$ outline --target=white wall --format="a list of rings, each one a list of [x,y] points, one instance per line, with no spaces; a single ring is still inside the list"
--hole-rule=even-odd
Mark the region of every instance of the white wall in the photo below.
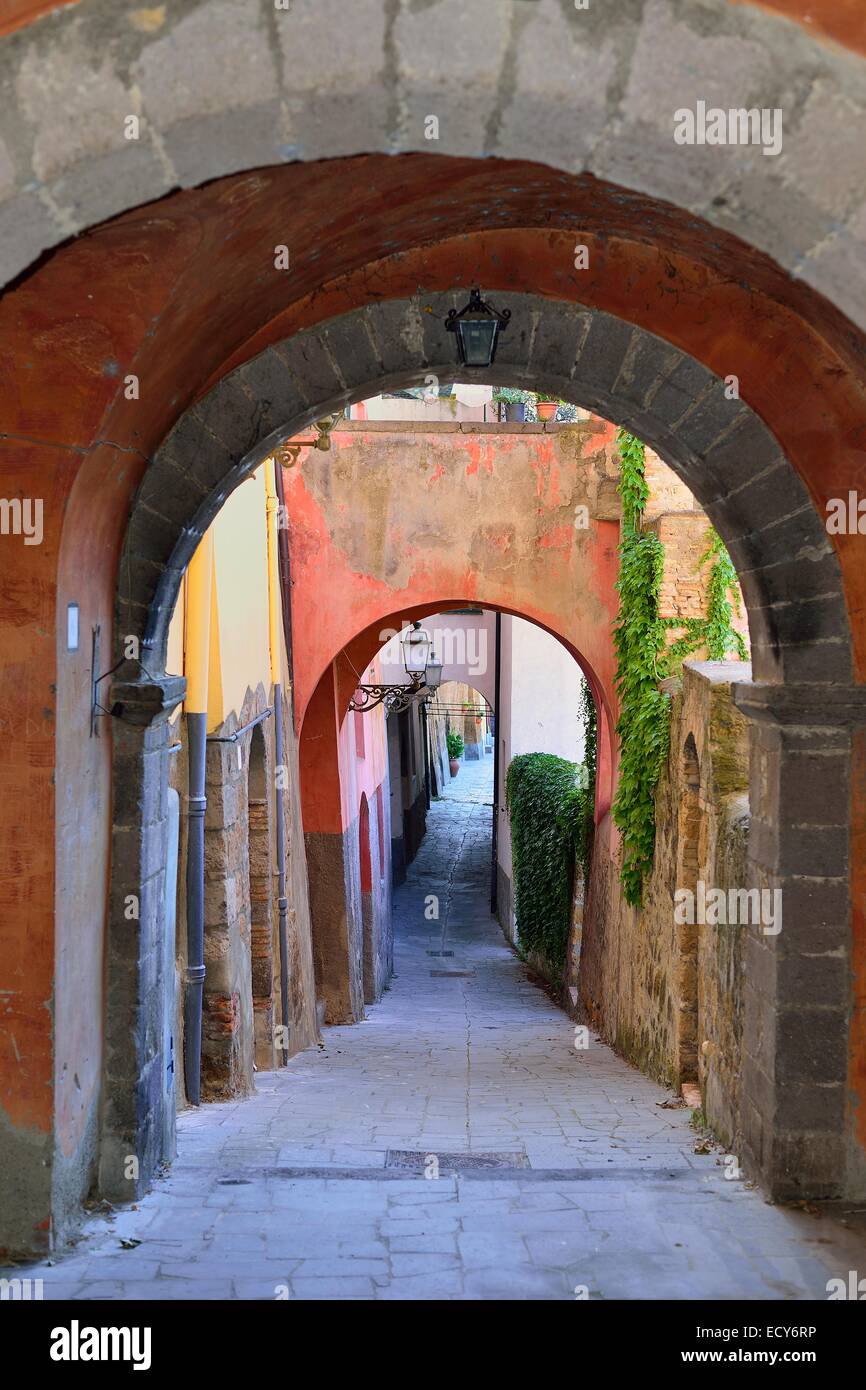
[[[395,421],[434,421],[439,422],[468,421],[481,422],[498,420],[498,406],[492,403],[493,387],[473,383],[469,385],[455,384],[452,397],[432,396],[424,399],[387,396],[372,397],[361,403],[362,409],[356,406],[351,409],[350,418]]]
[[[534,752],[551,753],[573,762],[581,762],[584,755],[583,727],[580,711],[584,678],[577,663],[561,643],[543,629],[522,619],[503,614],[501,640],[501,707],[497,730],[497,752],[500,759],[500,795],[498,813],[498,862],[507,878],[512,880],[512,861],[509,823],[505,800],[505,781],[508,767],[513,757]]]
[[[509,760],[524,753],[541,752],[555,754],[570,761],[582,761],[584,749],[580,708],[583,677],[578,664],[562,644],[543,629],[524,620],[504,615],[502,621],[504,644],[506,630],[510,628],[511,648],[510,699],[511,705]]]

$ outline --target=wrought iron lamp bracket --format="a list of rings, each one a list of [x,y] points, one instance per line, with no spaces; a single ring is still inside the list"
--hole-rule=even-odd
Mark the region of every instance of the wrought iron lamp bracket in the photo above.
[[[355,698],[349,704],[349,711],[365,713],[383,704],[388,713],[398,713],[407,709],[420,698],[428,698],[424,694],[427,688],[422,677],[414,679],[408,684],[395,685],[381,684],[363,684],[358,686]]]

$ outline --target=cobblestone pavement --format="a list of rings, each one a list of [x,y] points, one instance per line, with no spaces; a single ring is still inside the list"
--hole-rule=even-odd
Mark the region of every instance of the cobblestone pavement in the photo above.
[[[285,1071],[260,1075],[253,1100],[206,1106],[179,1116],[179,1155],[169,1174],[136,1208],[91,1220],[74,1254],[14,1272],[43,1278],[45,1298],[118,1299],[308,1299],[826,1298],[826,1280],[866,1266],[862,1215],[773,1208],[742,1181],[727,1181],[719,1153],[695,1154],[689,1111],[661,1108],[669,1095],[592,1037],[587,1051],[575,1050],[572,1022],[530,980],[489,914],[491,768],[489,760],[464,766],[444,798],[432,806],[425,842],[396,898],[398,941],[393,985],[361,1025],[325,1029],[324,1046],[296,1056]],[[388,1150],[439,1156],[439,1178],[385,1166]],[[505,1154],[504,1167],[450,1172],[447,1155]],[[439,920],[424,916],[431,895],[439,900]]]

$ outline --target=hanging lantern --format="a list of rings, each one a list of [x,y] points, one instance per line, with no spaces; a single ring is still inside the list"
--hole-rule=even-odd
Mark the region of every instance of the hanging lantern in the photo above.
[[[416,621],[406,632],[401,643],[403,650],[404,667],[409,678],[415,680],[424,675],[431,647],[431,639],[428,632]]]
[[[498,312],[480,298],[480,290],[476,288],[471,291],[469,302],[460,311],[451,310],[446,317],[446,329],[456,334],[459,359],[461,364],[471,368],[487,368],[495,359],[499,333],[506,327],[511,316],[511,310]]]

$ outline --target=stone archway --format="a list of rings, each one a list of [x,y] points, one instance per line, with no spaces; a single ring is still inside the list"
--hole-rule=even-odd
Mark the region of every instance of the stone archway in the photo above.
[[[753,5],[714,0],[683,9],[671,0],[638,0],[613,15],[555,0],[535,3],[445,0],[420,7],[386,6],[379,0],[297,0],[278,11],[271,0],[186,0],[144,25],[122,4],[92,14],[86,2],[55,9],[0,48],[0,80],[13,97],[14,159],[3,151],[1,280],[5,283],[66,237],[178,188],[190,188],[241,170],[379,151],[394,154],[430,149],[430,115],[436,117],[435,146],[442,154],[538,159],[551,167],[634,188],[703,217],[762,249],[866,325],[866,301],[853,269],[863,249],[863,218],[857,178],[837,175],[866,148],[862,79],[849,53],[816,42],[805,28]],[[759,179],[751,147],[726,149],[723,163],[708,146],[679,147],[672,138],[673,112],[702,98],[733,108],[763,105],[769,89],[785,104],[786,144],[780,159],[763,159]],[[815,154],[835,117],[850,144],[828,162]],[[813,0],[808,20],[833,30],[833,0]],[[37,0],[18,13],[42,13],[50,4]],[[140,123],[129,139],[129,115]],[[40,80],[49,63],[53,81]]]
[[[755,683],[739,687],[739,704],[755,722],[752,861],[755,876],[785,889],[786,929],[778,938],[749,937],[745,1020],[744,1126],[747,1156],[774,1194],[836,1192],[848,1161],[848,1187],[861,1185],[860,1154],[848,1138],[847,1064],[851,909],[848,892],[851,727],[864,721],[864,692],[851,684],[850,634],[837,559],[805,488],[766,427],[744,403],[727,399],[720,379],[666,342],[611,316],[574,305],[512,295],[498,297],[514,314],[489,381],[541,387],[627,426],[646,440],[687,483],[722,534],[740,573],[750,619]],[[232,373],[181,418],[150,464],[133,508],[120,570],[117,631],[142,637],[143,664],[120,669],[111,691],[117,722],[115,777],[119,807],[115,824],[110,959],[117,983],[108,987],[117,1027],[134,1034],[136,1050],[110,1048],[102,1168],[108,1190],[116,1156],[134,1149],[156,1161],[156,1126],[121,1095],[143,1098],[147,1085],[147,1011],[138,962],[161,933],[160,903],[154,900],[135,941],[117,908],[133,883],[147,896],[147,868],[160,857],[164,822],[157,810],[145,822],[141,807],[152,803],[129,792],[163,777],[165,716],[182,694],[177,680],[165,674],[165,638],[178,582],[199,538],[232,488],[281,441],[327,411],[382,390],[454,373],[441,325],[455,295],[432,295],[376,304],[275,346]],[[810,786],[817,759],[828,795],[816,799]],[[806,951],[816,960],[809,972],[797,969]],[[834,670],[827,675],[827,643],[834,647]]]

